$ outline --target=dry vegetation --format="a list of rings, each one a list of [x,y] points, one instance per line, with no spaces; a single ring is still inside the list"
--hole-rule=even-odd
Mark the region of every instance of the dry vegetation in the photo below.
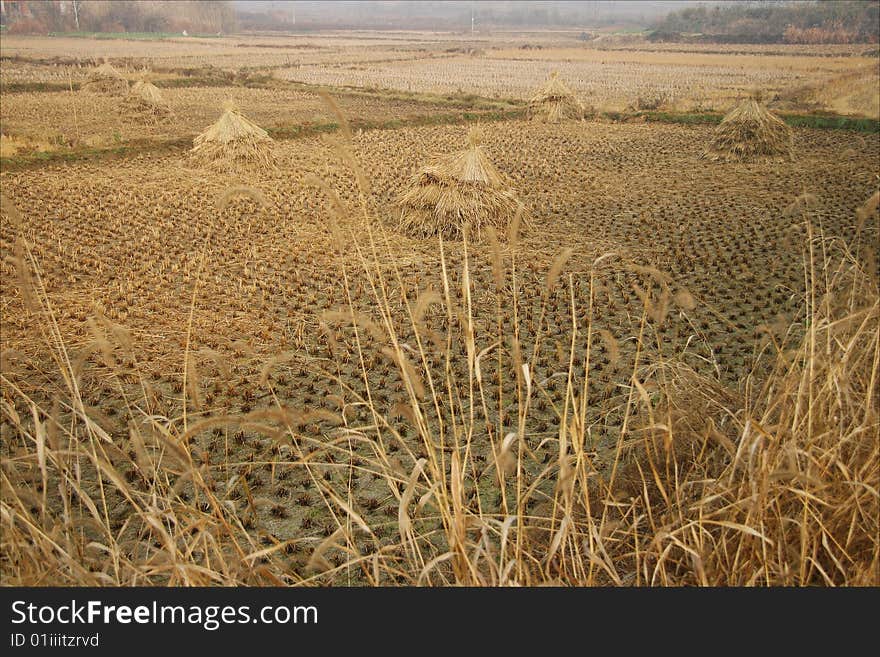
[[[315,93],[290,89],[272,89],[237,87],[194,87],[190,88],[160,88],[163,101],[174,114],[174,120],[158,125],[139,121],[120,109],[119,98],[68,91],[46,92],[27,92],[5,95],[0,112],[4,135],[23,141],[54,142],[66,146],[112,144],[146,140],[159,141],[193,137],[217,119],[218,111],[227,100],[242,108],[252,120],[266,129],[335,122],[332,113]],[[350,120],[374,121],[411,120],[437,113],[437,106],[420,101],[362,96],[343,96],[336,100]]]
[[[792,131],[790,127],[762,105],[759,98],[751,98],[744,101],[724,117],[716,130],[712,140],[704,155],[712,160],[744,160],[756,157],[773,156],[793,157],[792,148]]]
[[[164,98],[160,89],[148,80],[139,80],[132,87],[124,102],[124,111],[137,121],[150,123],[170,120],[174,114],[170,106]]]
[[[694,52],[662,53],[635,51],[612,52],[584,49],[574,50],[551,48],[545,50],[490,50],[485,58],[463,57],[436,59],[421,58],[335,67],[303,64],[294,68],[277,70],[276,75],[288,80],[340,86],[350,85],[438,93],[471,93],[491,97],[528,99],[553,71],[557,71],[577,96],[588,99],[599,109],[622,110],[638,98],[665,98],[668,105],[679,109],[710,108],[723,109],[757,87],[773,95],[802,84],[805,78],[818,85],[827,80],[859,68],[867,70],[876,87],[880,76],[876,59],[867,57],[834,57],[698,54]],[[871,111],[869,106],[849,109],[856,114]]]
[[[195,138],[191,153],[195,161],[202,166],[234,171],[249,167],[260,169],[272,167],[272,139],[265,130],[248,119],[233,104],[227,104],[220,118]]]
[[[529,111],[532,118],[551,123],[556,123],[566,120],[579,120],[584,117],[585,109],[583,105],[563,81],[559,79],[558,73],[554,71],[548,81],[529,100]]]
[[[638,98],[663,98],[676,108],[709,107],[725,110],[744,95],[759,87],[773,96],[808,83],[818,86],[861,69],[875,89],[880,79],[876,45],[721,45],[594,42],[580,43],[576,32],[546,35],[507,33],[484,35],[463,43],[461,36],[424,33],[341,35],[199,39],[167,39],[159,41],[103,40],[98,46],[89,39],[74,39],[6,36],[0,46],[0,55],[14,59],[4,62],[0,82],[43,81],[61,83],[85,77],[97,49],[119,68],[196,69],[207,67],[233,72],[243,67],[271,73],[282,79],[324,85],[370,87],[410,92],[459,93],[527,100],[555,69],[580,98],[589,98],[598,109],[622,110]],[[844,109],[847,114],[877,116],[870,93]],[[818,100],[819,108],[840,111],[831,97]]]
[[[400,195],[398,203],[401,207],[400,231],[422,237],[441,235],[449,239],[461,239],[466,236],[477,242],[490,227],[496,236],[507,235],[513,222],[522,222],[527,210],[518,198],[508,179],[498,172],[481,146],[479,131],[471,129],[466,148],[460,151],[435,157],[433,161],[419,170],[411,179],[410,188]]]
[[[797,128],[790,134],[794,160],[766,158],[710,162],[700,157],[716,135],[715,126],[507,120],[480,125],[481,141],[461,150],[464,127],[444,125],[353,131],[349,121],[382,108],[381,100],[245,87],[159,89],[174,118],[133,127],[131,133],[183,136],[187,148],[3,171],[0,217],[0,434],[0,573],[5,584],[698,585],[878,585],[880,472],[880,302],[876,246],[879,226],[876,135]],[[319,112],[340,126],[334,133],[273,141],[271,168],[262,160],[261,139],[248,141],[248,167],[229,167],[233,138],[301,120],[299,111]],[[37,118],[87,94],[67,91],[4,94],[3,119],[35,135]],[[230,111],[196,144],[212,151],[207,163],[188,151],[189,138],[215,121],[223,99],[231,97],[255,124]],[[95,113],[129,125],[117,98],[94,96]],[[110,43],[108,49],[164,53],[182,44]],[[518,84],[544,84],[547,71],[533,63]],[[77,110],[77,127],[107,122]],[[413,42],[437,51],[448,43]]]
[[[85,92],[118,96],[127,94],[129,90],[129,84],[125,77],[110,64],[106,62],[88,72],[86,80],[82,87]]]

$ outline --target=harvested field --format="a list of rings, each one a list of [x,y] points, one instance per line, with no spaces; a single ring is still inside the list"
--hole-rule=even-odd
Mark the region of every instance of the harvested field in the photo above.
[[[264,208],[245,198],[218,212],[216,202],[233,179],[187,168],[178,158],[135,158],[112,166],[96,165],[4,175],[3,189],[24,215],[23,231],[39,258],[47,293],[71,347],[80,352],[93,340],[89,319],[95,311],[129,330],[131,354],[113,356],[138,367],[149,382],[154,410],[169,418],[182,412],[176,381],[186,342],[190,299],[197,292],[189,342],[199,373],[200,416],[256,412],[273,407],[261,371],[275,358],[272,393],[292,408],[324,408],[335,385],[326,377],[341,374],[344,385],[361,390],[355,346],[343,331],[331,339],[320,331],[321,316],[344,303],[324,202],[304,181],[315,172],[341,193],[344,204],[355,203],[358,183],[320,139],[280,144],[279,169],[246,181],[267,200]],[[488,149],[505,173],[516,180],[534,216],[520,243],[522,349],[534,348],[528,341],[541,310],[543,277],[562,247],[573,249],[565,271],[572,274],[577,306],[584,308],[589,262],[606,251],[617,250],[633,265],[659,268],[697,304],[684,315],[671,314],[662,330],[671,358],[686,335],[694,336],[686,363],[733,386],[755,363],[757,326],[783,331],[797,314],[803,282],[798,226],[785,210],[796,200],[791,191],[810,183],[817,201],[812,214],[830,235],[852,238],[855,206],[872,192],[872,173],[860,164],[879,157],[876,141],[808,131],[797,134],[798,160],[792,167],[720,165],[707,170],[697,156],[711,132],[705,128],[591,125],[587,130],[508,123],[486,128]],[[591,390],[597,404],[590,412],[597,468],[611,467],[620,418],[602,411],[615,405],[633,362],[640,302],[632,287],[645,276],[623,270],[607,279],[596,326],[620,343],[617,361],[597,364]],[[352,146],[360,161],[372,163],[375,215],[390,218],[393,198],[412,169],[432,152],[458,148],[460,131],[444,128],[365,132]],[[10,375],[32,396],[56,384],[14,285],[14,269],[4,274],[4,348],[16,354]],[[253,518],[254,527],[282,541],[321,535],[331,518],[295,505],[282,520],[271,509],[288,503],[272,477],[280,477],[308,495],[308,473],[279,465],[272,476],[255,475],[250,485],[269,501]],[[567,295],[560,289],[551,297],[549,345],[532,375],[544,385],[549,402],[529,423],[528,438],[539,460],[552,448],[537,446],[553,431],[553,404],[562,401],[566,352]],[[394,252],[408,288],[442,287],[435,242],[396,236]],[[492,334],[494,310],[491,262],[477,252],[473,256],[475,330],[482,343]],[[272,440],[247,431],[224,450],[210,450],[215,464],[277,461]],[[85,370],[81,388],[86,402],[106,413],[124,403],[117,383],[107,378],[106,365],[96,361]],[[390,501],[384,482],[368,475],[359,491],[366,521],[384,526]],[[376,361],[377,404],[387,410],[407,400],[389,365]],[[15,235],[7,222],[3,233],[4,254],[12,255]],[[449,266],[457,271],[463,254],[454,243],[448,247]],[[328,354],[340,360],[339,369],[319,375]],[[110,413],[102,427],[113,434],[123,429]],[[351,218],[341,228],[360,234],[367,228]],[[831,162],[842,145],[853,153],[841,164]],[[414,467],[407,450],[399,456],[403,473]],[[333,432],[333,425],[318,420],[310,432]],[[359,296],[358,311],[371,312],[368,299]],[[489,459],[486,440],[473,458]],[[354,425],[368,419],[352,406]],[[352,279],[352,288],[364,291],[367,280]],[[202,447],[214,444],[206,433]]]
[[[726,108],[733,100],[759,88],[772,95],[803,83],[805,79],[824,81],[846,70],[871,64],[868,58],[817,59],[813,58],[700,55],[696,54],[608,53],[601,51],[580,51],[576,58],[565,50],[551,50],[537,58],[530,53],[495,51],[486,58],[458,57],[436,61],[421,59],[331,68],[307,65],[276,71],[277,76],[293,81],[340,86],[369,86],[378,88],[437,93],[469,93],[501,98],[528,99],[553,71],[557,71],[579,97],[589,98],[599,109],[623,110],[638,98],[651,99],[662,98],[669,106],[684,109],[695,107]],[[880,80],[874,61],[874,80]]]
[[[210,69],[232,73],[243,68],[287,80],[322,85],[363,87],[419,93],[464,94],[525,100],[556,69],[578,95],[595,98],[599,109],[620,111],[638,100],[662,100],[667,106],[685,110],[697,107],[727,110],[738,99],[759,88],[772,97],[809,84],[822,84],[858,70],[866,71],[875,88],[880,82],[876,45],[816,45],[670,44],[594,42],[578,43],[578,33],[539,34],[529,33],[501,33],[458,42],[443,33],[401,33],[395,37],[380,33],[355,37],[330,33],[315,36],[144,40],[112,40],[102,43],[100,51],[122,70],[134,71],[146,65],[162,71],[191,71]],[[0,52],[7,59],[0,74],[0,83],[66,84],[84,79],[94,62],[94,42],[87,39],[52,39],[5,37]],[[875,99],[869,95],[848,103],[845,114],[876,116]],[[840,107],[832,98],[819,100],[818,108],[836,111]],[[794,108],[816,109],[816,100],[802,99]]]
[[[6,95],[0,113],[4,134],[21,137],[42,137],[57,136],[60,143],[117,144],[140,139],[168,140],[195,135],[217,118],[217,108],[228,99],[245,111],[257,123],[267,128],[281,128],[311,124],[328,124],[336,120],[316,93],[286,89],[264,89],[240,87],[198,87],[193,88],[161,88],[162,96],[175,115],[175,121],[161,125],[146,125],[132,119],[120,106],[120,99],[76,92],[18,93]],[[351,121],[380,122],[405,121],[431,116],[437,112],[436,105],[420,101],[362,96],[339,96],[336,101]],[[442,108],[446,112],[456,112],[456,107]]]
[[[818,131],[798,131],[794,143],[800,157],[788,168],[773,162],[705,164],[699,157],[713,130],[708,127],[630,125],[542,126],[523,121],[483,126],[485,149],[501,172],[512,179],[533,214],[534,227],[522,235],[522,249],[531,254],[527,267],[542,271],[564,245],[574,249],[570,267],[583,266],[605,251],[620,247],[636,261],[680,276],[696,298],[720,298],[722,307],[753,296],[760,289],[746,284],[750,277],[722,277],[725,268],[749,267],[771,302],[758,315],[742,317],[747,329],[772,319],[771,310],[803,282],[799,253],[780,260],[791,223],[785,212],[798,195],[788,191],[809,185],[817,199],[816,216],[830,233],[845,236],[857,205],[871,194],[872,174],[863,164],[880,156],[876,139]],[[181,287],[177,302],[161,284],[142,303],[117,305],[124,296],[101,297],[94,285],[115,262],[127,262],[147,244],[159,263],[179,262],[174,280],[183,285],[198,253],[189,249],[214,221],[197,219],[215,214],[227,230],[251,231],[251,249],[273,249],[259,259],[275,263],[264,281],[256,271],[238,283],[257,295],[223,295],[225,281],[213,292],[203,288],[212,308],[232,304],[223,314],[232,317],[268,290],[297,275],[297,268],[280,266],[285,261],[306,262],[330,281],[333,277],[324,199],[305,184],[308,174],[318,175],[336,189],[346,204],[357,202],[357,180],[321,138],[278,143],[279,171],[259,173],[247,183],[268,198],[262,215],[245,203],[245,221],[238,221],[233,211],[213,212],[217,198],[239,179],[192,168],[182,156],[145,156],[103,165],[89,164],[76,167],[74,178],[67,167],[3,174],[4,192],[23,213],[37,249],[63,269],[46,278],[49,292],[85,299],[76,289],[92,290],[112,320],[129,322],[132,312],[159,321],[146,307],[173,312],[163,325],[182,327],[179,315],[190,288]],[[366,132],[356,138],[352,150],[362,162],[382,162],[370,171],[376,214],[392,224],[396,196],[405,191],[408,177],[436,153],[461,149],[462,129],[439,127]],[[396,236],[400,251],[418,264],[435,253],[435,241]],[[217,239],[219,251],[208,255],[244,272],[250,248],[231,260],[237,239]],[[732,338],[723,318],[705,317],[717,340]],[[276,315],[314,316],[316,308],[277,307]],[[141,239],[136,245],[112,238],[124,225]],[[59,219],[44,226],[38,208],[50,203]],[[843,135],[849,156],[839,163],[831,161]],[[58,251],[78,234],[98,241],[67,246],[74,251]],[[282,255],[290,246],[280,235],[289,230],[299,252]],[[624,310],[633,300],[626,291],[616,302]],[[322,241],[309,245],[294,238],[299,233]],[[675,227],[656,233],[675,216]],[[91,180],[88,189],[77,184],[80,177]],[[258,215],[265,226],[249,226]],[[4,298],[13,299],[16,291],[9,287]],[[12,247],[11,231],[3,243]],[[728,319],[739,314],[733,310],[723,315]],[[125,285],[141,286],[135,278]],[[750,347],[747,334],[741,348]],[[731,382],[742,373],[733,370]]]
[[[837,76],[860,55],[844,48],[785,48],[777,69],[763,48],[699,53],[689,65],[663,47],[584,54],[556,35],[557,55],[518,48],[534,35],[503,35],[480,45],[419,33],[108,42],[106,55],[149,63],[171,116],[160,122],[131,121],[114,98],[73,91],[4,92],[0,288],[4,536],[0,567],[5,582],[26,584],[481,585],[558,583],[617,585],[877,585],[878,408],[876,404],[878,299],[878,133],[791,127],[792,157],[709,162],[703,156],[719,125],[598,120],[546,123],[478,104],[466,94],[526,99],[557,69],[582,102],[626,107],[643,95],[722,107],[754,85],[771,92]],[[463,188],[476,161],[481,192],[512,189],[524,212],[506,204],[471,241],[448,217],[479,216],[456,205],[432,226],[400,231],[401,204],[421,184],[438,186],[412,207],[447,210],[446,187]],[[192,138],[216,121],[231,100],[260,130],[244,130],[272,151],[245,168],[200,166],[191,155]],[[238,61],[272,68],[278,79],[266,86],[162,87],[161,65],[222,64],[237,53]],[[3,56],[84,57],[86,39],[3,39]],[[124,152],[40,163],[40,151],[61,148],[75,155],[91,138],[95,145],[127,144]],[[65,535],[76,558],[52,567],[62,515],[75,530]],[[51,79],[48,65],[27,61],[2,80]],[[595,539],[613,568],[587,566],[579,550]],[[507,555],[513,564],[503,573],[476,557],[482,549]],[[327,58],[337,65],[276,63],[288,54]],[[478,123],[479,139],[454,160],[436,156],[462,151],[470,123]],[[279,78],[354,89],[291,88]],[[445,51],[474,44],[487,52],[475,58]],[[765,555],[760,531],[787,549]],[[113,568],[95,544],[109,544],[120,557]],[[411,99],[365,88],[375,86],[423,94]],[[667,524],[652,535],[645,507]],[[759,487],[768,500],[759,511],[750,500]],[[686,529],[697,524],[706,542],[692,541]]]

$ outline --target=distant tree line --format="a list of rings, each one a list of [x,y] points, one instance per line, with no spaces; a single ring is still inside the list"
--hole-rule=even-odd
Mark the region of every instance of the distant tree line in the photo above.
[[[438,2],[419,0],[381,1],[323,0],[299,0],[294,3],[248,2],[238,3],[240,28],[247,30],[306,30],[355,28],[382,29],[470,30],[472,23],[476,31],[494,28],[592,27],[611,25],[644,28],[656,17],[666,12],[664,6],[648,2],[613,2],[606,0],[453,0]]]
[[[230,33],[237,28],[235,11],[232,2],[204,0],[5,0],[2,3],[2,22],[10,33],[43,34],[50,32],[168,33]]]
[[[697,40],[732,43],[877,43],[880,30],[880,0],[810,0],[793,2],[740,2],[715,7],[696,6],[671,13],[656,23],[650,39],[660,41]]]

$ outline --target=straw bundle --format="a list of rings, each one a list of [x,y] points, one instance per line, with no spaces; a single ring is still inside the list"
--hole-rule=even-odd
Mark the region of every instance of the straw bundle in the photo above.
[[[725,161],[746,159],[765,156],[781,156],[792,157],[792,133],[790,127],[768,110],[759,101],[758,97],[747,99],[725,116],[716,129],[711,143],[703,154],[703,158]]]
[[[82,87],[83,90],[88,92],[115,95],[125,95],[129,89],[127,80],[109,62],[105,62],[91,71]]]
[[[436,157],[433,161],[418,171],[411,179],[410,188],[396,199],[401,209],[399,229],[417,237],[440,235],[450,239],[461,239],[466,233],[469,238],[479,240],[482,229],[492,225],[501,234],[506,234],[506,229],[516,215],[524,211],[524,206],[505,178],[494,167],[480,145],[477,133],[471,129],[467,148],[461,151]]]
[[[148,83],[151,83],[153,79],[153,74],[148,68],[144,67],[140,72],[136,80],[130,89],[130,93],[134,94],[138,93],[142,86]]]
[[[550,123],[556,123],[566,120],[579,120],[583,119],[585,108],[578,100],[573,92],[558,78],[558,73],[554,71],[549,79],[541,89],[530,99],[528,104],[529,114],[531,118]]]
[[[123,102],[124,108],[136,119],[147,121],[157,121],[169,118],[173,114],[169,105],[165,102],[159,89],[149,81],[137,81]]]
[[[223,114],[217,121],[194,139],[194,146],[191,152],[194,158],[204,166],[221,170],[229,170],[239,167],[271,167],[273,163],[272,146],[274,142],[267,132],[245,117],[231,105],[227,105]]]

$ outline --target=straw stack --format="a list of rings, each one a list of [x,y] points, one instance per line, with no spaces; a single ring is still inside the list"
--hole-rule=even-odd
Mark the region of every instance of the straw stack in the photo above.
[[[478,240],[483,229],[489,226],[495,227],[499,234],[506,234],[508,226],[515,216],[524,212],[524,206],[505,177],[496,170],[481,146],[477,132],[472,129],[469,134],[467,148],[458,152],[439,156],[421,169],[412,177],[410,187],[397,198],[401,210],[399,224],[400,230],[414,236],[425,237],[440,235],[450,239],[461,239],[465,234],[469,239]]]
[[[81,89],[87,92],[121,96],[127,94],[129,89],[128,83],[121,73],[108,62],[105,62],[91,71]]]
[[[720,161],[732,161],[775,156],[792,158],[792,132],[789,126],[762,105],[758,96],[744,101],[724,117],[716,129],[711,142],[703,154],[704,158]]]
[[[194,146],[191,152],[194,159],[206,167],[227,171],[241,167],[250,167],[267,168],[273,166],[273,141],[266,131],[241,114],[239,110],[231,105],[227,104],[221,118],[194,139]]]
[[[124,109],[131,117],[144,122],[156,122],[168,119],[173,115],[170,107],[165,101],[159,88],[145,80],[139,80],[133,86],[123,102]]]
[[[558,77],[558,73],[554,71],[546,83],[529,101],[528,106],[529,116],[534,119],[550,123],[557,123],[561,121],[583,119],[585,108],[576,97],[572,90]]]

